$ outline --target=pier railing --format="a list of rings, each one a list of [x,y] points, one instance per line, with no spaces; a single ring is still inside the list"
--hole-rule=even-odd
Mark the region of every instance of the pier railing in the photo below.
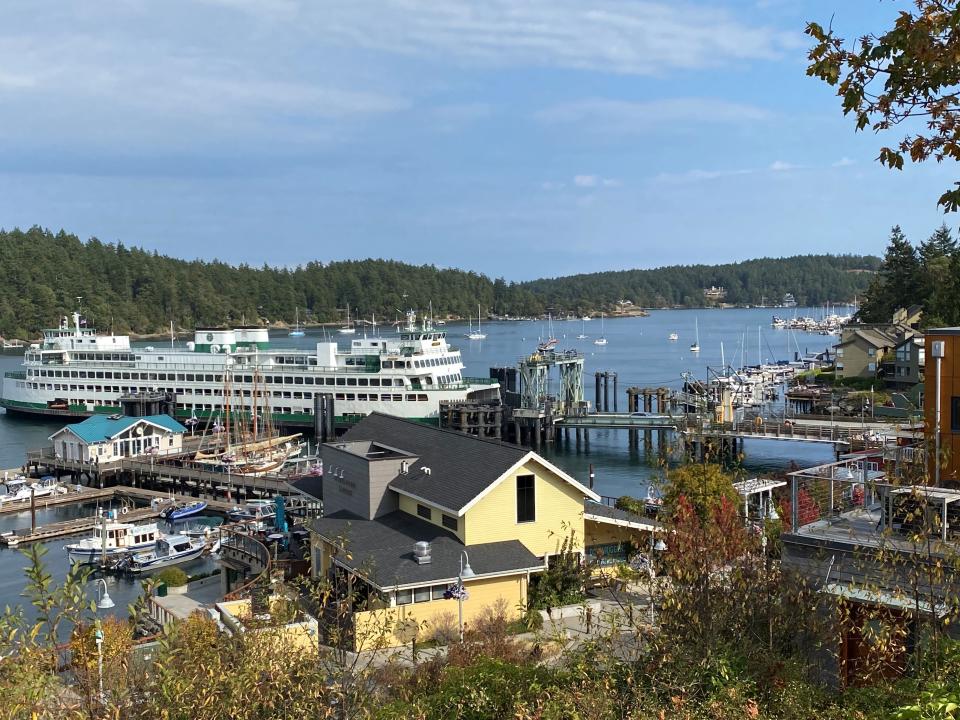
[[[264,582],[269,582],[272,570],[272,556],[269,548],[253,536],[228,528],[221,528],[220,535],[221,554],[253,569],[257,567],[261,568],[260,572],[246,583],[225,595],[225,600],[237,600],[249,596],[255,587]]]

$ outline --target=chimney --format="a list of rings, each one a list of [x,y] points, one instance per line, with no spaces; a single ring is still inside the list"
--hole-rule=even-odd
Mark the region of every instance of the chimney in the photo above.
[[[425,541],[420,541],[414,544],[414,558],[419,565],[430,564],[431,562],[431,546],[429,542]]]

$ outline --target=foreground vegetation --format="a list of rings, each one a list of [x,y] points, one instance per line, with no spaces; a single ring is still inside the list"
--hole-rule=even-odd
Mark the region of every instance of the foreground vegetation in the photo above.
[[[30,338],[76,308],[76,296],[82,296],[85,313],[99,328],[142,333],[166,332],[170,324],[188,330],[198,326],[282,321],[292,323],[299,308],[300,321],[343,321],[347,304],[355,317],[391,322],[409,306],[424,312],[431,304],[439,317],[475,315],[479,303],[485,313],[532,315],[552,310],[575,313],[610,309],[623,298],[642,306],[703,305],[702,289],[714,285],[727,286],[729,303],[754,303],[779,300],[786,291],[796,294],[799,301],[816,304],[851,298],[866,288],[872,270],[877,267],[878,258],[849,256],[816,256],[763,260],[718,266],[692,266],[604,273],[522,283],[510,283],[471,272],[372,259],[328,263],[312,262],[295,269],[227,265],[223,262],[185,261],[94,239],[85,243],[72,234],[35,229],[0,231],[0,272],[6,281],[0,288],[0,336]]]
[[[669,545],[661,557],[647,557],[660,580],[650,582],[644,564],[604,571],[647,587],[656,599],[657,626],[649,625],[647,609],[626,604],[631,597],[608,587],[608,610],[593,618],[593,632],[564,634],[532,622],[521,628],[506,621],[505,607],[494,607],[467,629],[465,643],[457,642],[456,619],[419,639],[419,653],[408,646],[402,659],[373,651],[358,658],[314,644],[298,645],[275,624],[261,622],[242,633],[227,636],[207,617],[198,615],[168,628],[147,650],[135,651],[133,627],[143,607],[131,607],[131,622],[103,621],[103,690],[100,694],[93,608],[83,596],[87,573],[73,568],[63,587],[53,585],[38,547],[29,549],[27,594],[39,619],[28,624],[16,610],[0,617],[0,718],[114,718],[180,720],[248,720],[274,718],[354,718],[392,720],[502,719],[549,720],[698,719],[950,720],[958,717],[957,690],[960,685],[960,645],[944,635],[950,616],[917,621],[911,637],[878,632],[852,687],[840,692],[826,684],[840,606],[835,598],[812,591],[779,570],[778,528],[745,529],[731,495],[730,476],[715,465],[692,465],[669,472],[666,499]],[[584,580],[582,568],[558,562],[539,592],[546,608],[570,594],[569,579]],[[900,680],[887,681],[887,659],[900,653],[906,642],[916,646]],[[330,591],[320,584],[315,599]],[[882,613],[865,621],[872,627]]]

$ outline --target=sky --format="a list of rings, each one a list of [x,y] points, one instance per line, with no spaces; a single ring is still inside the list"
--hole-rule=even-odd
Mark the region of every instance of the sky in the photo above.
[[[44,226],[181,257],[288,266],[314,261],[375,257],[466,269],[512,280],[608,270],[826,252],[881,254],[894,223],[918,242],[945,220],[935,201],[955,180],[957,167],[931,163],[890,172],[875,161],[880,146],[898,139],[857,132],[830,87],[806,76],[807,20],[829,23],[845,38],[885,29],[907,0],[635,0],[5,0],[0,7],[0,228]]]

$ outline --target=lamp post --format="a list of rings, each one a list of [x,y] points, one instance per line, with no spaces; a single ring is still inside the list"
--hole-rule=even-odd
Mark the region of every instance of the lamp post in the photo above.
[[[97,618],[95,628],[95,638],[98,656],[98,670],[99,696],[101,704],[105,704],[106,700],[103,684],[103,643],[104,637],[99,617]],[[101,578],[97,582],[98,597],[97,606],[98,609],[108,609],[113,608],[115,604],[109,595],[105,580]],[[102,585],[102,594],[100,591]]]
[[[463,604],[465,589],[463,586],[463,579],[473,577],[475,573],[470,566],[467,551],[462,550],[460,560],[460,571],[458,575],[458,591],[457,595],[458,599],[459,627],[459,637],[461,644],[464,639]]]
[[[655,539],[653,532],[651,532],[649,546],[650,550],[647,565],[649,581],[649,593],[648,604],[651,628],[655,622],[654,593],[654,573],[653,560],[655,552],[659,553],[664,551],[668,548],[662,539]]]

